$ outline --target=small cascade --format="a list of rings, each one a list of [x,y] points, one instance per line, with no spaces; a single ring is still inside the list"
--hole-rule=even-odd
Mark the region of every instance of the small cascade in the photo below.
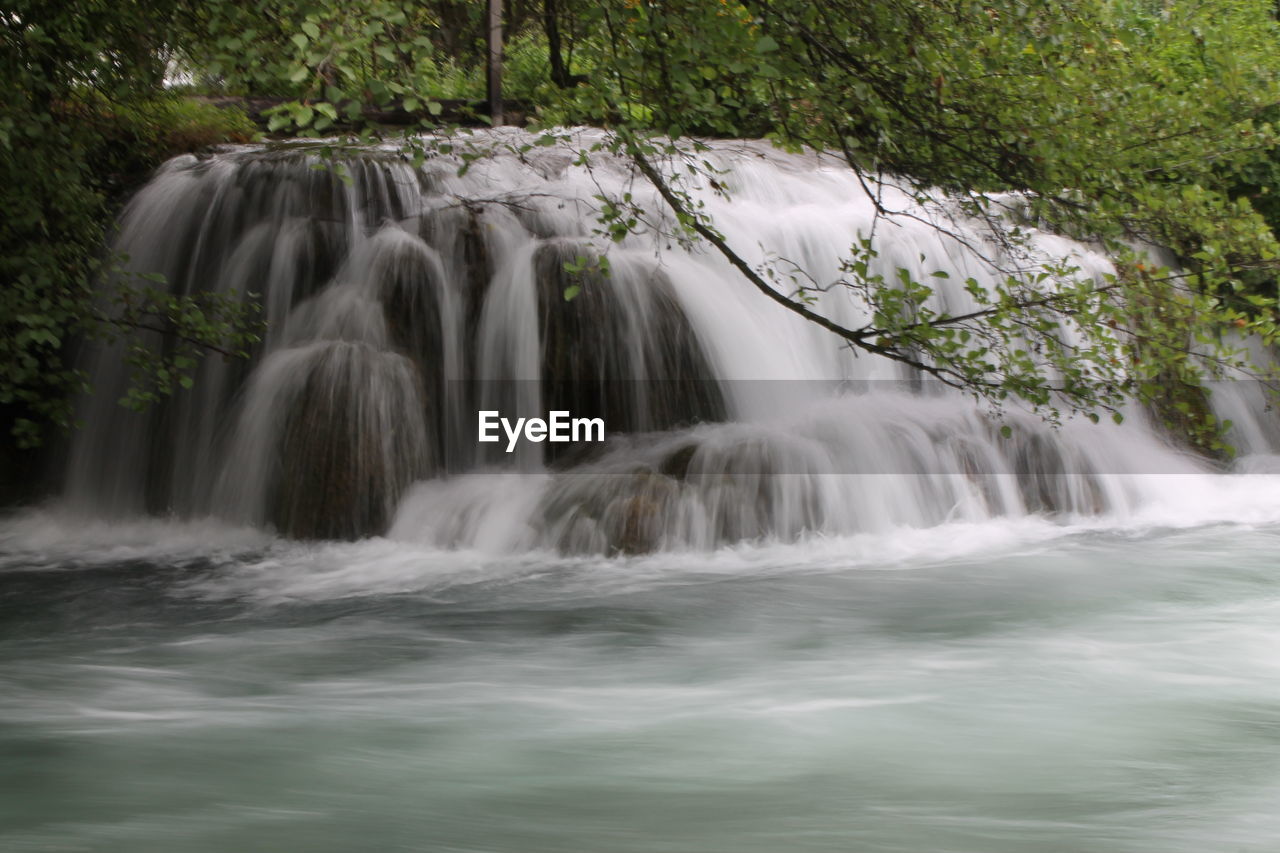
[[[643,230],[616,244],[593,233],[597,196],[631,193],[656,217],[663,209],[622,163],[598,156],[589,170],[557,146],[518,153],[521,132],[504,130],[475,137],[498,150],[459,173],[460,160],[438,156],[417,169],[392,151],[374,149],[333,155],[302,147],[241,147],[172,161],[129,203],[117,243],[135,273],[161,273],[176,291],[256,294],[269,328],[249,363],[204,362],[194,385],[141,416],[114,405],[129,380],[118,351],[106,347],[87,356],[96,394],[83,402],[84,428],[72,451],[66,499],[92,512],[207,514],[268,527],[298,538],[352,538],[384,534],[444,547],[635,553],[775,537],[783,539],[1022,514],[1079,515],[1129,511],[1158,488],[1135,474],[1195,473],[1206,464],[1171,449],[1134,411],[1123,427],[1070,422],[1058,430],[1015,410],[1001,426],[964,396],[931,388],[899,364],[843,349],[833,337],[759,295],[719,255]],[[875,206],[855,177],[812,156],[783,154],[753,143],[718,143],[706,156],[725,171],[721,194],[704,187],[705,207],[749,263],[783,259],[817,282],[833,281],[858,238],[878,226],[876,268],[890,281],[901,266],[922,279],[938,268],[937,307],[960,313],[973,304],[962,282],[995,274],[973,248],[985,239],[980,224],[931,227],[936,211],[885,184],[880,191],[917,215],[876,226]],[[604,444],[478,443],[476,414],[483,409],[513,420],[559,410],[605,421]],[[1086,274],[1103,275],[1109,262],[1087,247],[1050,235],[1035,236],[1047,259],[1071,256]],[[814,309],[852,327],[869,318],[857,294],[838,288],[820,295]],[[579,130],[574,146],[589,146],[598,133]]]
[[[1280,473],[1280,419],[1274,414],[1277,400],[1272,381],[1240,369],[1227,370],[1227,379],[1208,383],[1208,403],[1216,417],[1229,426],[1225,437],[1235,456],[1235,468],[1246,473]],[[1264,371],[1274,371],[1277,366],[1276,356],[1255,339],[1228,339],[1231,346],[1244,353],[1250,364]]]
[[[500,541],[503,549],[552,548],[568,553],[636,553],[675,548],[710,548],[733,542],[771,538],[787,540],[814,533],[839,535],[1033,514],[1067,518],[1134,511],[1163,491],[1160,475],[1202,473],[1204,466],[1156,441],[1139,427],[1070,423],[1052,433],[1033,415],[1011,415],[1009,438],[979,410],[942,394],[931,398],[886,388],[864,395],[831,394],[796,413],[767,422],[708,424],[689,430],[624,437],[599,457],[571,468],[520,478],[498,470],[416,484],[403,503],[391,533],[392,537],[453,547]]]

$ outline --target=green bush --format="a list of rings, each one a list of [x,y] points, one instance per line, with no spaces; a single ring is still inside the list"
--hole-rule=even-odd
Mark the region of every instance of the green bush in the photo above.
[[[104,238],[125,192],[139,183],[167,156],[215,143],[250,139],[254,131],[244,114],[186,100],[163,89],[163,64],[158,58],[165,4],[145,2],[123,6],[19,0],[14,13],[0,18],[0,208],[6,212],[0,219],[0,432],[11,433],[19,447],[40,445],[52,428],[67,429],[73,421],[72,397],[87,384],[70,355],[76,340],[117,336],[141,324],[162,327],[198,348],[211,344],[229,352],[243,349],[242,319],[222,306],[191,306],[147,283],[120,282],[114,293],[99,293],[96,286],[108,276],[114,262],[103,253]],[[192,354],[185,350],[178,355],[157,352],[139,376],[142,393],[166,393],[182,384]]]
[[[241,108],[234,106],[223,107],[191,98],[174,95],[157,97],[120,111],[118,116],[123,128],[131,133],[141,146],[140,154],[156,160],[222,143],[249,142],[258,136],[256,125]]]

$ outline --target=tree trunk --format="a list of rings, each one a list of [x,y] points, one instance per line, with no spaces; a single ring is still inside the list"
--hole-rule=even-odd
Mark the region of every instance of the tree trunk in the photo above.
[[[488,0],[487,41],[487,86],[489,113],[493,127],[503,125],[502,81],[503,49],[503,0]]]
[[[557,0],[543,0],[543,22],[545,34],[547,39],[550,65],[550,76],[553,83],[561,88],[568,88],[572,85],[568,71],[563,60],[558,18]]]

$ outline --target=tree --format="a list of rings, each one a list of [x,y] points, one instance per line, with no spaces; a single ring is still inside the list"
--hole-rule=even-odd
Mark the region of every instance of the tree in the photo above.
[[[607,36],[595,46],[592,86],[572,93],[577,104],[621,104],[612,114],[613,150],[629,155],[674,212],[681,226],[722,253],[764,295],[828,329],[849,345],[898,360],[995,402],[1021,397],[1054,418],[1061,410],[1115,413],[1126,397],[1167,401],[1171,382],[1181,407],[1192,406],[1202,379],[1241,361],[1222,334],[1228,329],[1274,341],[1276,300],[1255,283],[1273,280],[1279,249],[1270,227],[1232,186],[1274,150],[1277,135],[1265,119],[1280,100],[1275,57],[1280,38],[1269,4],[1252,0],[1162,4],[1077,0],[1056,4],[894,0],[749,0],[712,4],[663,0],[603,3],[596,12]],[[699,207],[692,185],[724,186],[702,166],[689,134],[766,135],[783,147],[833,151],[858,175],[883,217],[901,216],[877,192],[876,176],[890,172],[923,197],[941,190],[959,202],[966,215],[987,220],[1002,249],[991,261],[1008,273],[999,287],[987,290],[971,281],[972,309],[952,314],[937,307],[928,283],[870,274],[874,242],[851,246],[841,282],[801,282],[786,290],[795,270],[752,268]],[[1116,273],[1100,283],[1082,279],[1070,264],[1034,264],[1015,218],[1006,216],[992,196],[1013,194],[1026,220],[1102,245],[1118,259]],[[810,296],[831,286],[854,289],[874,308],[875,320],[864,328],[842,328],[813,310]],[[1156,269],[1134,246],[1143,243],[1173,250],[1180,269]],[[605,207],[618,222],[639,219],[622,199]]]
[[[1173,381],[1190,407],[1203,377],[1236,362],[1223,330],[1275,338],[1274,270],[1280,247],[1263,217],[1276,135],[1269,121],[1280,101],[1280,38],[1270,4],[1259,0],[1073,0],[1051,5],[1007,0],[600,0],[526,0],[505,5],[512,79],[536,69],[539,124],[594,122],[612,129],[610,149],[630,158],[674,213],[682,235],[709,242],[766,297],[827,328],[846,344],[896,359],[993,401],[1023,398],[1047,413],[1115,411],[1127,395],[1156,400]],[[144,0],[106,7],[89,0],[24,3],[3,18],[6,108],[0,134],[12,211],[2,234],[10,330],[0,402],[18,402],[57,423],[70,418],[66,405],[48,402],[83,382],[64,360],[67,336],[158,321],[201,346],[232,329],[221,322],[230,306],[167,305],[158,290],[135,286],[142,314],[101,312],[90,295],[98,264],[91,247],[103,222],[105,190],[95,153],[103,143],[100,121],[155,90],[168,55],[231,91],[282,97],[269,122],[274,132],[326,133],[345,121],[376,134],[363,118],[367,105],[399,105],[431,127],[445,90],[481,93],[483,23],[479,4],[385,0],[275,0],[255,6],[221,0],[198,4]],[[971,310],[940,309],[928,282],[874,272],[875,235],[850,248],[840,282],[809,282],[782,263],[764,269],[747,263],[699,205],[694,185],[724,188],[698,155],[698,136],[767,137],[783,148],[831,151],[859,176],[882,217],[902,216],[877,191],[877,176],[890,173],[921,197],[946,192],[968,216],[986,220],[1000,249],[990,259],[1007,274],[995,288],[970,283]],[[1104,282],[1085,281],[1069,264],[1035,257],[997,198],[1014,199],[1024,220],[1096,243],[1117,257],[1116,273]],[[875,310],[865,328],[842,328],[814,310],[814,293],[833,287],[854,290]],[[625,197],[604,204],[605,230],[621,238],[642,218]],[[1166,247],[1179,258],[1177,270],[1156,269],[1133,247],[1142,243]],[[52,169],[31,169],[20,155],[40,150]],[[410,138],[412,153],[425,157],[432,142]],[[172,325],[188,315],[205,321],[184,331]]]
[[[85,387],[85,376],[74,364],[71,345],[86,338],[113,338],[142,327],[162,329],[174,345],[162,352],[134,344],[127,353],[139,373],[129,401],[137,406],[186,384],[195,360],[209,350],[235,356],[253,335],[245,307],[198,294],[183,298],[166,292],[156,283],[115,274],[116,260],[102,250],[111,217],[111,200],[169,151],[167,134],[203,127],[206,137],[223,138],[230,128],[225,116],[190,109],[162,96],[165,24],[173,19],[175,4],[152,0],[107,4],[85,0],[17,0],[0,17],[0,201],[5,211],[0,226],[0,413],[19,446],[39,445],[51,427],[68,428],[73,420],[72,396]]]

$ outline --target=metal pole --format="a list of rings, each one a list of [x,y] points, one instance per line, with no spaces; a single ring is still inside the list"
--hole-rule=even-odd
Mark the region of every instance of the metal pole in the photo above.
[[[502,91],[503,39],[502,16],[503,12],[503,0],[488,0],[488,16],[487,39],[488,52],[487,77],[488,107],[492,125],[497,126],[504,124]]]

